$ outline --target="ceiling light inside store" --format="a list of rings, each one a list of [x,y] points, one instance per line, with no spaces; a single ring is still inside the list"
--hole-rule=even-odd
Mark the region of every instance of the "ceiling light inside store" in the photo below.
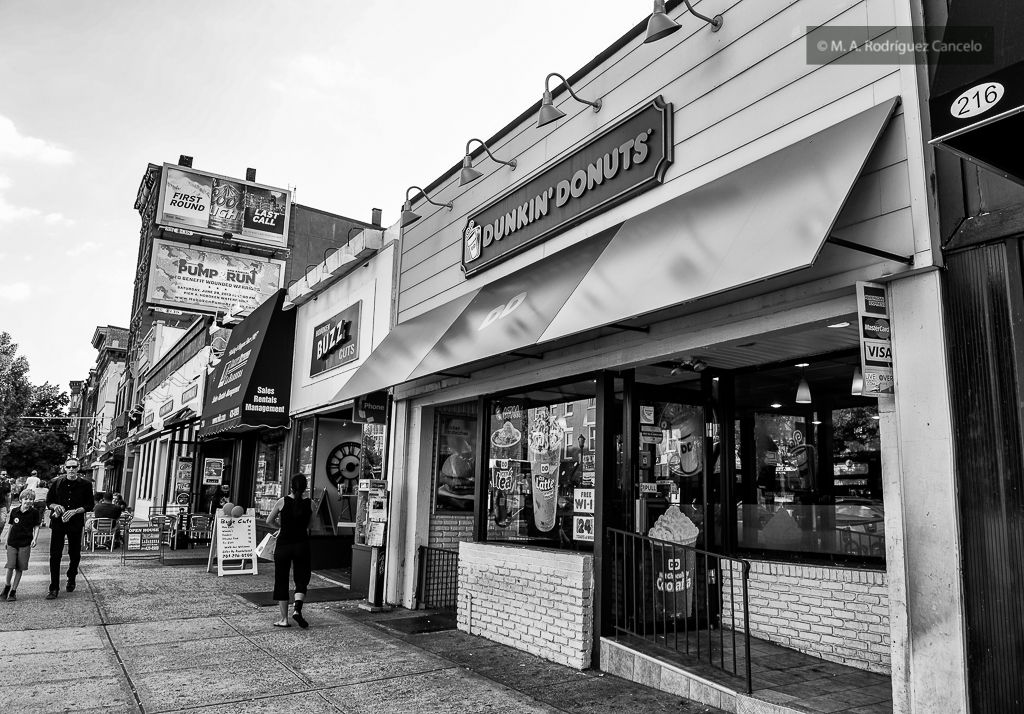
[[[772,403],[770,406],[775,409],[781,408],[783,405],[780,403],[779,403],[775,402],[777,403]]]
[[[833,329],[838,328],[842,328],[850,326],[851,322],[847,322],[844,321],[826,326]]]
[[[809,363],[798,363],[800,364],[796,364],[795,367],[802,368],[804,368],[810,366]]]
[[[856,366],[853,375],[851,389],[851,394],[855,396],[862,396],[864,385],[863,377],[859,366]]]
[[[798,387],[795,401],[799,404],[808,404],[812,402],[809,386],[807,379],[802,377],[798,385]]]

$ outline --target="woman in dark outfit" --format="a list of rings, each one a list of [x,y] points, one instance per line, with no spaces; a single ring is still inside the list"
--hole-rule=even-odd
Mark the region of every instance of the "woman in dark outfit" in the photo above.
[[[302,614],[302,606],[311,576],[311,566],[308,527],[312,512],[310,500],[302,497],[308,485],[306,477],[300,473],[291,477],[291,494],[277,501],[266,520],[272,528],[278,528],[275,555],[275,581],[273,597],[279,604],[281,619],[273,624],[277,627],[290,627],[288,620],[288,591],[289,567],[294,568],[295,598],[293,618],[303,629],[309,626]]]

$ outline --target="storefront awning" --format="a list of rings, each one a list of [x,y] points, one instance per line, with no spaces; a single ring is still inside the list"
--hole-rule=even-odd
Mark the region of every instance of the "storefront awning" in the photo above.
[[[933,140],[929,142],[1024,186],[1024,152],[1014,149],[1024,131],[1024,34],[1015,29],[1024,25],[1024,7],[1019,0],[955,0],[950,7],[944,40],[948,40],[950,33],[965,28],[994,28],[991,64],[964,63],[962,56],[954,52],[941,54],[937,57],[929,104]]]
[[[247,430],[256,428],[287,426],[296,311],[282,311],[286,291],[282,289],[266,300],[232,330],[231,336],[218,364],[210,379],[207,397],[199,424],[198,437],[206,437],[231,430]]]
[[[371,354],[332,401],[336,403],[460,365],[514,351],[538,342],[543,332],[601,253],[614,233],[614,229],[540,260],[529,267],[506,276],[398,325]]]
[[[645,314],[811,266],[828,237],[869,156],[899,101],[894,98],[551,256],[397,326],[364,363],[335,398],[336,402],[433,374],[441,374],[470,363],[593,329],[627,321]]]
[[[885,128],[899,100],[891,99],[625,222],[541,338],[547,341],[622,321],[811,266],[828,237],[871,152]]]

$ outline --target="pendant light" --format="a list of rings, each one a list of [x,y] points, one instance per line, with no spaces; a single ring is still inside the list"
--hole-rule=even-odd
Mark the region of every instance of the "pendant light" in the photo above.
[[[862,373],[860,368],[858,365],[854,370],[851,388],[851,394],[855,396],[862,396],[864,384]]]
[[[810,365],[806,363],[795,365],[801,368],[801,378],[798,385],[795,402],[799,404],[810,404],[812,401],[809,385],[804,374],[804,368]]]

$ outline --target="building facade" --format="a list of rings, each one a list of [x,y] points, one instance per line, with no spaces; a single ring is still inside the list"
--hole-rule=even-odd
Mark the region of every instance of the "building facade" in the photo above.
[[[631,677],[615,663],[652,660],[641,644],[665,645],[665,628],[751,629],[755,637],[827,660],[891,676],[894,711],[968,711],[949,369],[932,154],[923,125],[926,72],[921,66],[847,63],[839,56],[808,60],[817,27],[911,25],[920,15],[902,1],[719,4],[725,23],[717,28],[672,2],[667,13],[683,29],[648,43],[643,22],[574,75],[539,102],[486,142],[500,166],[478,150],[476,179],[454,170],[432,181],[404,210],[394,329],[339,393],[339,399],[394,386],[392,493],[387,598],[410,608],[420,600],[428,549],[458,550],[459,628],[576,667],[598,666]],[[654,560],[673,543],[695,547],[697,555]],[[744,582],[750,607],[736,606]]]

